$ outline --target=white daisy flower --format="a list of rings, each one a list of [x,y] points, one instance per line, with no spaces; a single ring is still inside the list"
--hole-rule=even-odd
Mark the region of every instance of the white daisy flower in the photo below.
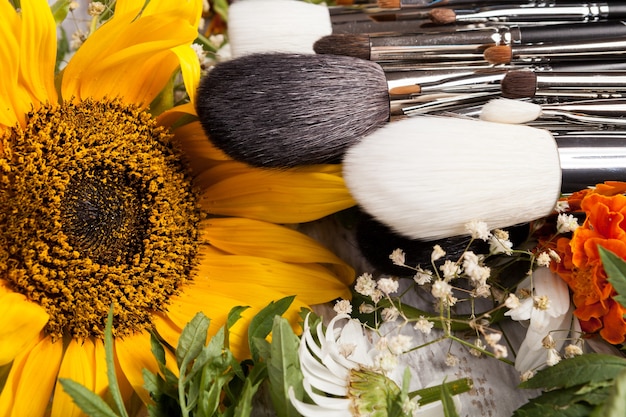
[[[314,330],[310,327],[308,317],[305,321],[299,351],[300,364],[303,375],[303,387],[313,403],[307,403],[295,398],[294,389],[289,389],[290,402],[303,417],[352,417],[356,415],[388,415],[386,411],[388,404],[397,404],[406,417],[431,417],[443,415],[442,405],[439,401],[418,407],[414,406],[406,407],[408,397],[402,398],[400,384],[375,366],[380,353],[367,338],[360,323],[346,315],[337,315],[329,323],[325,333],[320,322]],[[338,321],[346,321],[342,328],[338,326]],[[341,348],[348,344],[350,349]],[[401,374],[393,371],[394,375]]]

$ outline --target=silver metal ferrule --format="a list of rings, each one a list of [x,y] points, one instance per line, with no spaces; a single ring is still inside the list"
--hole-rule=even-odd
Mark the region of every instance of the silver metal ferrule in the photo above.
[[[575,21],[588,22],[601,20],[608,17],[609,10],[606,5],[592,4],[585,5],[574,5],[547,7],[526,7],[522,6],[515,8],[505,8],[501,9],[497,7],[487,9],[487,8],[482,9],[478,12],[466,14],[457,14],[456,19],[457,22],[507,22],[530,21]]]

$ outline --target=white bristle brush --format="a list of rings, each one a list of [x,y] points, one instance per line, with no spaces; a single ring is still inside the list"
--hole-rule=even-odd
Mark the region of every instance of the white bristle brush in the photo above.
[[[554,207],[560,193],[562,175],[556,142],[548,131],[521,125],[503,124],[484,121],[431,116],[416,116],[387,124],[365,137],[348,150],[344,158],[344,179],[354,198],[365,211],[400,234],[413,239],[435,239],[466,234],[465,225],[472,220],[485,221],[491,229],[523,223],[548,215]]]
[[[228,35],[233,57],[238,57],[254,53],[271,52],[302,53],[314,54],[313,45],[319,38],[332,34],[332,26],[328,8],[324,5],[319,5],[296,0],[238,0],[229,6],[228,17]]]
[[[626,103],[619,103],[615,102],[604,104],[602,100],[597,100],[593,102],[585,102],[559,103],[551,105],[540,105],[535,103],[513,99],[503,98],[488,101],[482,108],[480,115],[480,120],[502,123],[519,124],[531,122],[543,116],[556,116],[564,119],[586,123],[597,123],[615,125],[626,125],[626,120],[621,117],[626,111]],[[596,115],[605,113],[604,117]],[[617,114],[621,115],[616,117],[610,117]]]

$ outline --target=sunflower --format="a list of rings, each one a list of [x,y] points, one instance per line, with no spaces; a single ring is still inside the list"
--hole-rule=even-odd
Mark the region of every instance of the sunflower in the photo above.
[[[114,305],[115,366],[123,394],[129,405],[136,392],[145,403],[150,399],[143,387],[142,370],[158,371],[150,349],[150,335],[153,331],[174,347],[183,328],[199,310],[211,318],[210,335],[223,325],[232,306],[250,306],[230,333],[232,351],[240,358],[246,358],[245,333],[251,317],[271,301],[295,294],[296,300],[286,315],[294,324],[300,307],[348,296],[354,270],[315,241],[282,224],[311,221],[353,205],[337,166],[325,165],[278,171],[256,169],[231,160],[213,147],[194,118],[193,99],[201,71],[193,47],[203,2],[196,0],[117,0],[114,15],[87,38],[60,74],[54,74],[57,39],[54,18],[45,0],[22,0],[17,11],[8,0],[0,0],[0,65],[4,73],[0,81],[0,317],[0,416],[75,416],[81,414],[56,380],[69,377],[104,397],[108,391],[102,335],[109,307]],[[154,117],[150,105],[180,69],[190,101]]]

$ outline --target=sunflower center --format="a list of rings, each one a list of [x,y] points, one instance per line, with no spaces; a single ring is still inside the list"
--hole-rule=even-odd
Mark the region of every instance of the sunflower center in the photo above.
[[[152,313],[165,310],[170,298],[191,275],[197,250],[197,229],[200,216],[186,169],[168,134],[145,112],[117,101],[87,101],[76,104],[50,105],[28,114],[27,126],[7,130],[1,137],[4,153],[0,161],[0,277],[7,280],[15,291],[22,293],[41,305],[51,316],[45,330],[54,338],[70,335],[78,338],[101,337],[109,307],[114,304],[114,323],[116,336],[150,328]]]

